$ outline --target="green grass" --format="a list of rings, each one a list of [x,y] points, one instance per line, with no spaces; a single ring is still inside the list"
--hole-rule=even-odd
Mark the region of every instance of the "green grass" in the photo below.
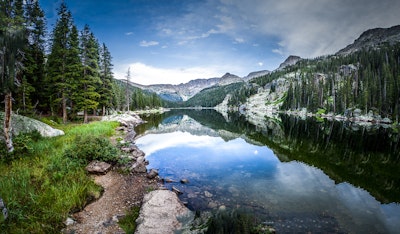
[[[64,151],[72,147],[77,136],[85,138],[94,137],[102,137],[107,138],[113,134],[118,123],[110,122],[95,122],[90,124],[80,125],[56,125],[65,131],[66,135],[53,138],[41,138],[37,139],[28,134],[21,136],[20,145],[16,147],[15,153],[8,155],[0,161],[0,196],[4,200],[9,211],[8,219],[0,222],[1,233],[59,233],[69,213],[82,209],[87,203],[100,196],[102,188],[94,183],[84,170],[84,166],[76,160],[64,156]]]
[[[129,210],[125,217],[120,220],[119,221],[118,223],[121,228],[128,234],[132,234],[135,232],[136,228],[136,220],[139,216],[140,208],[139,206],[133,206],[130,211]]]

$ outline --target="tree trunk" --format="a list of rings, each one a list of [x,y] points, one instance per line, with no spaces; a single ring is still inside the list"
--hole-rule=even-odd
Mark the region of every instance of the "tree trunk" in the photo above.
[[[4,134],[6,145],[8,152],[12,152],[14,149],[12,141],[12,130],[11,123],[12,103],[12,96],[11,92],[10,92],[5,95],[5,108],[4,127]]]
[[[86,108],[84,111],[84,123],[88,123],[88,116]]]
[[[105,116],[106,114],[106,109],[105,105],[103,105],[102,110],[102,116]]]
[[[65,94],[63,92],[62,97],[62,105],[63,119],[63,123],[66,124],[67,122],[67,107]]]

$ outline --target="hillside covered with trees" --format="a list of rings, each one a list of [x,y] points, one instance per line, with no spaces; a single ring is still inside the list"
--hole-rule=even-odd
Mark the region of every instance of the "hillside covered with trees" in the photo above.
[[[5,138],[9,140],[11,112],[31,116],[44,115],[62,119],[63,123],[76,119],[83,114],[83,122],[88,123],[88,115],[104,115],[110,110],[125,110],[158,106],[162,104],[160,99],[151,94],[138,91],[132,92],[131,87],[127,85],[121,85],[121,82],[114,79],[112,70],[113,66],[111,53],[105,43],[100,43],[87,24],[80,31],[75,24],[71,13],[64,2],[58,7],[57,20],[51,32],[47,32],[47,26],[44,12],[40,7],[39,2],[34,0],[14,0],[10,1],[1,1],[0,27],[0,92],[5,104],[0,110],[5,112],[5,119],[4,132],[8,132]]]

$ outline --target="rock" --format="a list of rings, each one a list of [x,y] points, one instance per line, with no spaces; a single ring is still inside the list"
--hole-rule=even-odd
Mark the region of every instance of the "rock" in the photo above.
[[[0,207],[2,218],[1,216],[0,221],[6,220],[8,216],[8,211],[6,207],[5,203],[1,197],[0,198]]]
[[[61,130],[55,129],[48,125],[44,123],[34,119],[29,118],[24,116],[13,114],[12,115],[12,128],[14,135],[17,135],[21,133],[28,133],[36,130],[37,131],[44,137],[53,137],[57,136],[64,135],[64,132]],[[4,119],[4,112],[0,112],[0,122],[3,123]],[[3,126],[1,123],[0,127],[0,131],[3,132]],[[4,136],[0,136],[0,140],[2,140]]]
[[[132,156],[134,156],[136,158],[143,156],[145,156],[145,153],[139,149],[136,145],[132,145],[134,146],[131,146],[132,151],[131,152]]]
[[[136,173],[145,173],[147,172],[146,165],[144,163],[140,163],[136,162],[137,163],[134,163],[130,169],[132,171]]]
[[[162,180],[166,183],[173,183],[177,182],[171,179],[167,178]]]
[[[95,161],[91,161],[88,166],[86,166],[85,170],[92,174],[105,174],[111,169],[112,165],[105,162]]]
[[[210,198],[214,196],[210,193],[211,192],[206,191],[204,193],[207,198]]]
[[[152,179],[154,179],[157,175],[158,177],[158,170],[154,169],[151,169],[149,173],[147,174],[147,178]]]
[[[138,163],[144,164],[145,162],[145,158],[142,156],[141,156],[137,158],[136,161]]]
[[[127,129],[125,127],[121,126],[122,127],[118,127],[117,126],[116,131],[124,131]]]
[[[167,190],[157,190],[149,193],[145,195],[138,219],[136,221],[137,225],[136,234],[172,233],[179,232],[183,226],[192,221],[194,217],[194,214],[180,202],[177,196],[174,192]]]
[[[129,129],[128,132],[125,137],[124,140],[128,142],[134,142],[134,139],[136,135],[136,133],[133,129]]]
[[[179,194],[183,194],[183,192],[182,192],[177,188],[173,186],[172,187],[172,191],[179,195]]]
[[[67,226],[69,226],[75,224],[75,222],[72,218],[68,217],[66,221],[63,223]]]
[[[362,110],[361,110],[357,108],[357,110],[356,108],[353,112],[353,116],[356,117],[356,118],[361,116]]]
[[[185,184],[189,183],[189,180],[188,179],[182,179],[179,181],[183,184]]]
[[[115,114],[107,116],[103,116],[102,119],[102,121],[114,121],[119,122],[122,126],[130,128],[132,128],[144,122],[143,121],[138,115],[137,115],[131,112],[128,114]]]

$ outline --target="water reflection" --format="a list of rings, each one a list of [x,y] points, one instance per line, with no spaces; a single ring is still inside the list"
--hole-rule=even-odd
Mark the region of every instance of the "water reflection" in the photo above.
[[[320,125],[298,122],[294,124],[289,121],[280,123],[266,124],[262,127],[239,121],[235,122],[239,117],[231,117],[232,122],[220,121],[216,113],[188,112],[184,114],[168,113],[163,121],[159,120],[156,126],[147,126],[147,130],[141,138],[137,139],[138,146],[145,152],[150,163],[149,168],[158,168],[162,177],[177,181],[167,185],[176,187],[183,192],[181,199],[188,202],[190,208],[197,210],[216,209],[223,206],[233,208],[240,207],[255,213],[266,221],[273,222],[278,232],[327,232],[338,233],[342,232],[363,233],[395,233],[400,227],[400,205],[393,203],[383,205],[365,190],[355,187],[343,179],[334,181],[331,175],[345,175],[349,173],[337,173],[343,164],[351,168],[351,163],[358,164],[356,151],[349,153],[353,160],[336,165],[343,155],[334,155],[333,151],[328,155],[323,155],[321,149],[329,149],[338,144],[336,139],[327,141],[326,135],[313,136],[305,128],[313,130],[321,129]],[[329,129],[322,129],[330,134],[330,139],[334,139],[333,126]],[[332,143],[330,147],[320,145],[319,140]],[[189,184],[180,184],[179,179],[189,179]],[[384,170],[371,168],[379,175]],[[205,121],[211,114],[213,121]],[[308,135],[302,139],[295,135]],[[293,128],[286,128],[288,123]],[[329,163],[322,163],[323,159]],[[268,128],[274,125],[274,129]]]

